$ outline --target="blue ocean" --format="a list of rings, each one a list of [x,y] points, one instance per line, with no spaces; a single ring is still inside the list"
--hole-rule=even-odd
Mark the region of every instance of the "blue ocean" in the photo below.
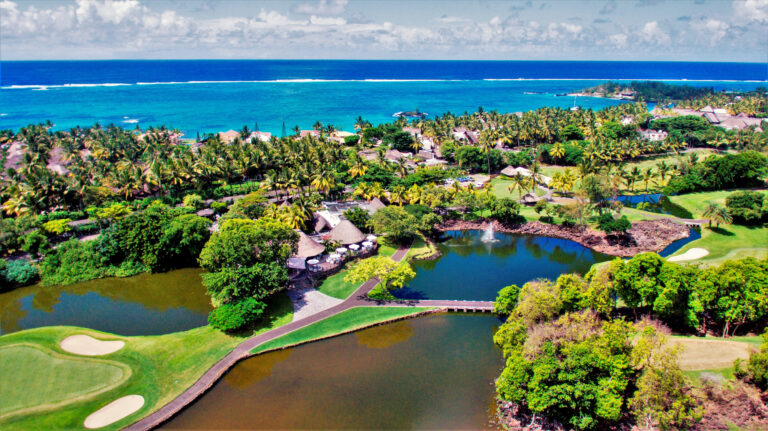
[[[34,61],[0,62],[0,129],[16,129],[27,124],[51,120],[56,129],[111,123],[125,127],[161,125],[180,129],[187,135],[248,127],[279,134],[294,127],[310,128],[317,120],[351,132],[355,117],[361,116],[374,124],[391,121],[395,112],[417,109],[430,114],[475,112],[479,107],[502,112],[524,111],[544,106],[599,108],[620,102],[611,100],[583,97],[566,97],[561,95],[610,80],[656,80],[729,90],[747,90],[768,85],[768,64],[761,63],[466,61],[209,60],[122,60],[118,61]]]

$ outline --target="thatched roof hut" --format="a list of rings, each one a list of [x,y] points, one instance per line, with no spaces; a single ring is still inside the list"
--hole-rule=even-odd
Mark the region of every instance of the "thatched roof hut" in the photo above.
[[[294,257],[307,258],[316,256],[321,254],[325,251],[325,247],[321,244],[313,240],[308,236],[302,232],[298,230],[299,238],[297,246],[297,251],[294,255]]]
[[[374,212],[384,208],[387,206],[377,197],[368,202],[368,204],[370,207]]]
[[[331,224],[326,218],[316,213],[313,215],[314,227],[314,231],[319,234],[325,230],[331,229]]]
[[[538,200],[543,199],[539,197],[530,193],[528,193],[521,197],[520,201],[519,202],[526,205],[531,205],[535,204]]]
[[[510,165],[510,166],[505,167],[504,169],[500,171],[501,174],[508,177],[512,177],[516,176],[518,172],[516,168]]]
[[[335,227],[330,231],[330,240],[337,241],[343,245],[348,245],[358,243],[364,241],[366,237],[353,223],[348,220],[343,220]]]

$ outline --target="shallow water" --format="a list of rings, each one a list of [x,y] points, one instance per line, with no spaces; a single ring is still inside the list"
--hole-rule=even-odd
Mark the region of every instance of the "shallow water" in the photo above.
[[[327,340],[258,356],[239,363],[206,394],[163,427],[167,429],[480,429],[488,427],[495,408],[493,382],[503,366],[501,352],[493,346],[492,336],[500,321],[488,315],[439,314],[392,323]]]
[[[209,299],[201,282],[200,269],[183,269],[157,274],[144,274],[127,278],[108,278],[62,286],[44,286],[38,285],[21,288],[0,294],[0,335],[36,327],[59,325],[75,325],[123,335],[148,335],[169,333],[207,325],[207,315],[211,308]]]
[[[494,300],[499,289],[511,284],[521,286],[528,281],[538,278],[556,279],[560,274],[569,272],[586,273],[594,263],[613,259],[607,255],[593,251],[573,241],[539,236],[517,235],[495,233],[496,242],[486,243],[480,241],[483,231],[450,231],[448,240],[437,245],[443,256],[436,260],[412,262],[417,275],[407,287],[394,293],[399,297],[406,298],[433,299]]]

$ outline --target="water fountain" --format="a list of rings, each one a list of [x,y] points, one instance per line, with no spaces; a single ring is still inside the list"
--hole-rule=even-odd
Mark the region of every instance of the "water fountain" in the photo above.
[[[496,242],[499,240],[495,238],[494,234],[493,223],[488,223],[481,238],[481,242],[486,243],[491,243]]]

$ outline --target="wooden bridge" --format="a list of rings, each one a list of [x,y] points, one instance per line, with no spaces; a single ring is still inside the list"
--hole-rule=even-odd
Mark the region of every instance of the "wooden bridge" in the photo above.
[[[474,301],[452,300],[414,300],[412,301],[392,301],[385,304],[387,306],[403,306],[426,307],[432,307],[444,309],[448,311],[463,312],[488,312],[493,313],[494,309],[493,302],[487,301]]]

